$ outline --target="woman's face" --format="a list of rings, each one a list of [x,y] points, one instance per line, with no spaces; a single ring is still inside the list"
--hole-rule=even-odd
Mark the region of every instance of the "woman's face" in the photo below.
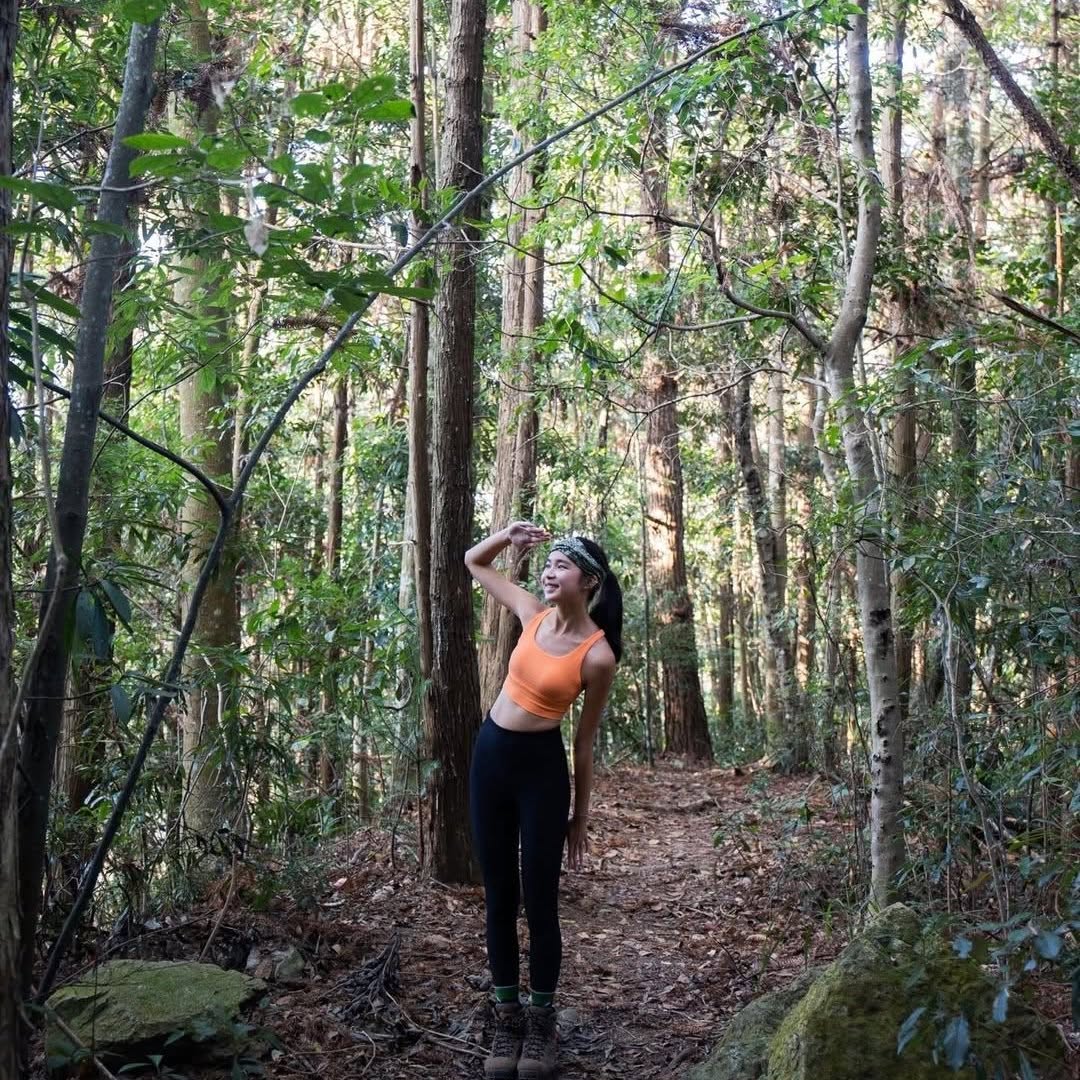
[[[588,598],[588,586],[592,585],[592,580],[587,578],[582,570],[562,551],[553,551],[549,555],[542,572],[540,579],[545,601],[556,602],[560,599],[567,599],[580,597],[584,599]]]

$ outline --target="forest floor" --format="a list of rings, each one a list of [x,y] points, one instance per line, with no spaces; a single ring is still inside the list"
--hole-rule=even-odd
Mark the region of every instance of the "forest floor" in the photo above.
[[[707,1054],[726,1018],[762,991],[782,985],[810,964],[820,964],[835,955],[848,935],[838,910],[834,926],[822,905],[845,889],[833,878],[846,867],[846,827],[830,807],[825,783],[717,769],[689,771],[667,763],[653,770],[624,766],[598,773],[590,815],[590,853],[584,870],[564,873],[560,897],[565,959],[559,993],[562,1080],[598,1077],[673,1078]],[[298,916],[294,929],[326,959],[350,953],[352,963],[319,962],[304,986],[274,994],[261,1019],[283,1042],[269,1075],[332,1078],[481,1077],[484,1048],[489,1042],[483,896],[481,888],[446,888],[390,862],[388,836],[368,831],[340,844],[316,926]],[[527,927],[521,918],[522,972],[527,972]]]
[[[687,769],[663,762],[651,770],[623,765],[598,771],[590,816],[590,853],[584,870],[564,873],[561,892],[564,962],[559,998],[561,1080],[624,1077],[633,1080],[673,1080],[708,1053],[730,1016],[753,998],[832,958],[848,940],[862,886],[849,881],[851,828],[822,779],[782,778],[765,770]],[[366,828],[267,880],[239,879],[172,932],[167,926],[128,954],[191,960],[205,951],[207,959],[266,975],[281,951],[291,946],[294,968],[287,978],[271,978],[269,993],[252,1021],[274,1033],[275,1047],[261,1065],[274,1080],[380,1080],[480,1078],[490,1032],[482,889],[443,886],[416,872],[415,828],[402,821],[396,833]],[[1066,987],[1039,994],[1043,1007],[1063,1022],[1070,1009]],[[527,930],[521,918],[522,972],[527,972]],[[211,925],[217,923],[211,949],[204,950]]]

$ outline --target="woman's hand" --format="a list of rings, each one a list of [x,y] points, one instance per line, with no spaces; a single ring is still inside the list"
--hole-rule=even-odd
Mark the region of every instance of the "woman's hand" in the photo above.
[[[533,547],[552,538],[552,534],[546,529],[526,521],[518,521],[510,524],[507,528],[507,534],[511,543],[515,546],[526,549]]]
[[[568,866],[574,870],[580,870],[584,865],[584,857],[588,849],[587,834],[587,828],[585,819],[573,816],[568,823],[567,839],[568,847]]]

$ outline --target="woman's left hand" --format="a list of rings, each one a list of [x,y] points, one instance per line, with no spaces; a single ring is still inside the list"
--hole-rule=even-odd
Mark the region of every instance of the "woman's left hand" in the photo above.
[[[584,866],[584,856],[588,849],[587,834],[587,827],[584,819],[573,816],[568,823],[567,839],[568,847],[568,865],[570,869],[578,870]]]

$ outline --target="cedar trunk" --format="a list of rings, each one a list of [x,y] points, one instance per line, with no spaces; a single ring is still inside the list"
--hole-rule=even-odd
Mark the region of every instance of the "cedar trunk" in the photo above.
[[[692,606],[688,588],[684,541],[684,498],[677,409],[678,383],[670,362],[654,340],[646,350],[644,378],[648,414],[645,463],[649,582],[662,676],[666,750],[697,760],[712,761],[713,755],[701,687]],[[651,117],[643,154],[642,199],[645,210],[650,216],[649,269],[665,279],[670,266],[670,226],[663,218],[667,213],[667,194],[664,170],[666,159],[666,124],[662,109],[658,106]]]
[[[462,220],[448,231],[443,246],[435,317],[441,331],[433,370],[431,585],[433,652],[431,688],[433,710],[427,739],[435,768],[429,783],[430,808],[429,827],[431,867],[436,878],[444,882],[464,882],[476,879],[467,828],[462,823],[468,819],[468,774],[472,742],[480,720],[479,676],[473,638],[472,587],[463,557],[473,531],[473,479],[472,456],[477,230],[466,222],[467,208]],[[458,193],[474,185],[482,173],[481,117],[486,0],[453,0],[450,11],[445,94],[442,186]]]

